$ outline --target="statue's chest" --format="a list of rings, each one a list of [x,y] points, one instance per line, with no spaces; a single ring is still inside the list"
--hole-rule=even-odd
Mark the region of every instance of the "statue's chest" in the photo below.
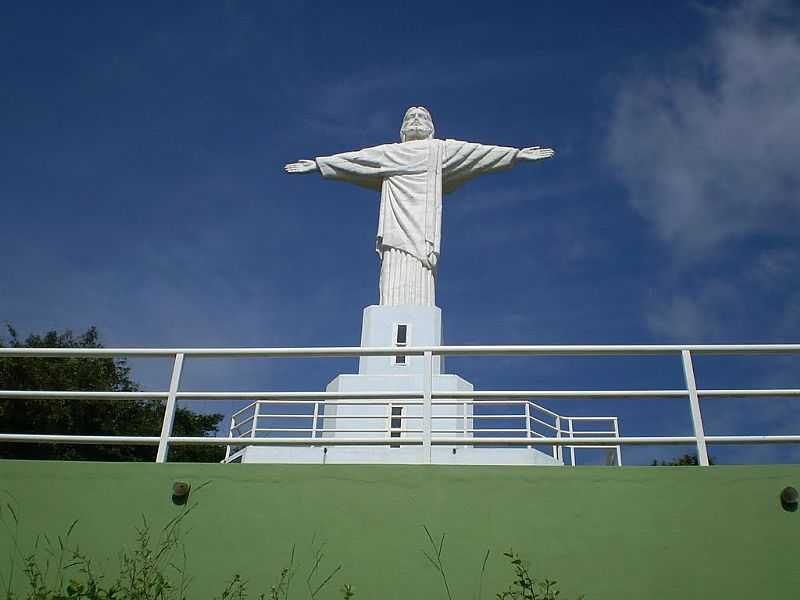
[[[419,205],[423,206],[425,202],[427,194],[427,187],[429,179],[426,171],[419,172],[399,174],[388,177],[384,184],[384,189],[383,196],[388,200],[392,202],[399,202],[411,207]]]

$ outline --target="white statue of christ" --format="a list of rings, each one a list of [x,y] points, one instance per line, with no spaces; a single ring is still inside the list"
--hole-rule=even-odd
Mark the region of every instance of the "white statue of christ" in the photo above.
[[[510,168],[518,161],[532,161],[553,157],[554,150],[537,146],[520,149],[453,140],[435,140],[433,123],[429,111],[423,107],[410,107],[406,113],[401,128],[401,143],[392,143],[324,157],[287,164],[284,169],[290,173],[309,173],[317,170],[326,178],[343,180],[381,192],[381,199],[376,247],[381,260],[380,285],[380,305],[435,305],[435,288],[441,239],[442,195],[453,192],[465,182],[480,175]]]

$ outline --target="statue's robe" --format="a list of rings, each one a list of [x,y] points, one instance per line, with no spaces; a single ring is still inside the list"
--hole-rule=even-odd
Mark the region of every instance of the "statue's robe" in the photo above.
[[[381,192],[381,202],[376,247],[383,261],[381,273],[381,304],[435,304],[435,277],[441,243],[442,195],[454,191],[467,180],[486,173],[510,168],[516,160],[519,149],[452,140],[427,139],[376,146],[357,151],[316,158],[316,163],[324,177],[346,181]]]

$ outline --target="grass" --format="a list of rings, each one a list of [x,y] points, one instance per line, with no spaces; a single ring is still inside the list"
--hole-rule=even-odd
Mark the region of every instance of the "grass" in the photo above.
[[[189,505],[161,528],[156,528],[143,517],[140,525],[136,527],[136,537],[132,549],[121,551],[119,571],[110,579],[98,573],[90,557],[71,542],[71,536],[79,523],[74,520],[63,535],[37,537],[30,551],[24,552],[20,542],[20,521],[13,505],[0,506],[0,527],[11,541],[5,576],[0,572],[0,600],[186,600],[191,597],[187,553],[183,540],[183,526],[194,505]],[[340,564],[331,569],[325,568],[325,543],[311,542],[312,558],[302,586],[293,586],[300,567],[295,560],[295,549],[293,545],[286,564],[277,571],[274,584],[266,591],[250,591],[248,581],[236,573],[221,589],[213,600],[294,600],[298,598],[320,600],[333,594],[344,600],[352,600],[356,594],[352,585],[346,584],[338,590],[331,589],[331,581],[343,570]],[[535,578],[530,572],[527,563],[512,549],[504,553],[514,573],[511,582],[506,589],[493,595],[496,600],[558,600],[559,593],[557,581]],[[445,533],[436,538],[428,527],[423,526],[428,547],[422,553],[439,575],[446,600],[456,600],[448,578],[444,558]],[[476,593],[472,594],[472,600],[483,600],[483,580],[490,553],[487,549],[483,559]],[[20,595],[15,591],[14,580],[23,576],[27,590]],[[425,596],[424,591],[416,589],[415,597]]]

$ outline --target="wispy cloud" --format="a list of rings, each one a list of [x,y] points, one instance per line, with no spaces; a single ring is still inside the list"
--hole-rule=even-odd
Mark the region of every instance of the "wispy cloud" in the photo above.
[[[439,125],[437,110],[447,108],[436,104],[435,100],[456,90],[465,95],[476,86],[495,80],[506,82],[510,78],[529,78],[537,69],[542,68],[541,63],[526,57],[502,56],[485,56],[482,60],[468,60],[450,56],[445,59],[427,59],[410,66],[406,63],[392,65],[382,64],[378,67],[368,67],[346,74],[336,73],[334,77],[322,77],[305,91],[306,98],[297,109],[297,123],[292,122],[290,126],[296,130],[298,125],[309,132],[346,139],[351,143],[355,135],[360,142],[373,144],[398,140],[403,111],[411,105],[425,104],[433,113],[434,122]],[[458,137],[458,133],[439,130],[436,137]],[[388,131],[394,137],[384,139]]]
[[[792,341],[800,330],[800,289],[797,277],[800,261],[800,252],[791,247],[780,245],[775,248],[768,248],[737,253],[728,260],[711,262],[704,268],[683,266],[671,273],[662,275],[658,285],[643,297],[645,321],[650,330],[663,338],[683,342],[699,342]],[[731,333],[737,336],[748,335],[748,339],[731,339]]]
[[[659,337],[681,341],[729,341],[786,339],[800,331],[797,279],[798,252],[790,245],[800,224],[800,66],[799,7],[779,0],[742,3],[726,10],[704,10],[708,26],[706,40],[682,54],[671,56],[668,69],[657,69],[625,79],[615,100],[608,138],[610,164],[626,188],[630,205],[652,228],[658,238],[668,245],[671,260],[643,301],[645,326]]]
[[[679,253],[706,253],[726,241],[755,234],[796,231],[800,218],[800,82],[800,38],[797,27],[800,20],[798,5],[768,0],[744,3],[726,12],[709,12],[709,38],[704,46],[688,54],[688,58],[672,71],[634,77],[625,82],[617,98],[610,127],[609,145],[611,161],[627,189],[632,206],[653,225],[658,236],[673,245]]]
[[[715,279],[695,287],[690,291],[680,291],[672,293],[665,298],[650,298],[646,312],[646,322],[651,331],[666,339],[672,339],[686,342],[724,338],[729,324],[723,316],[736,309],[737,299],[740,295],[736,287],[729,282]]]

